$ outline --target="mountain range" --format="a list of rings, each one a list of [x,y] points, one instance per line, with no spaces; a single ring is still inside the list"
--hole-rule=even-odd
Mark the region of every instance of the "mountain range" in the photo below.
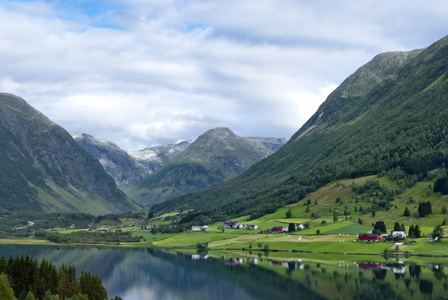
[[[333,91],[315,113],[292,137],[284,146],[278,147],[279,139],[241,138],[226,128],[218,128],[207,131],[195,141],[128,152],[111,143],[98,141],[86,134],[74,134],[76,141],[66,131],[29,105],[21,98],[5,93],[0,93],[0,210],[4,212],[26,210],[45,211],[75,211],[99,214],[136,210],[142,208],[131,197],[146,206],[152,205],[150,211],[156,214],[182,210],[189,213],[182,220],[206,223],[246,215],[253,219],[291,203],[296,203],[312,192],[335,180],[387,173],[401,188],[432,177],[435,169],[445,169],[448,164],[448,36],[424,49],[380,54],[360,68]],[[372,210],[381,209],[377,203],[372,203]],[[125,190],[129,197],[118,188],[117,184]]]
[[[235,177],[241,173],[256,162],[263,159],[277,150],[288,141],[282,138],[275,138],[253,137],[243,138],[236,135],[228,128],[216,128],[203,133],[195,142],[185,141],[175,144],[158,146],[130,152],[124,150],[110,142],[97,140],[88,134],[72,134],[73,138],[86,150],[99,160],[106,171],[125,192],[139,203],[145,205],[161,202],[171,197],[181,195],[207,187]]]
[[[48,212],[86,212],[95,214],[116,213],[139,209],[141,207],[126,196],[117,186],[113,180],[104,170],[100,163],[74,141],[69,133],[32,107],[22,99],[10,94],[0,93],[0,211],[9,211],[28,210]]]
[[[154,213],[182,210],[191,212],[185,219],[212,221],[247,215],[252,219],[274,211],[278,208],[301,200],[309,193],[337,179],[357,177],[382,173],[391,174],[401,184],[425,179],[431,170],[448,166],[448,36],[423,49],[406,52],[391,52],[378,55],[346,79],[326,100],[312,117],[293,135],[289,142],[272,155],[254,165],[238,177],[204,190],[168,200],[152,207]]]
[[[169,162],[185,150],[191,144],[188,140],[177,144],[163,145],[144,149],[137,151],[126,151],[122,149],[115,144],[107,141],[99,141],[89,134],[83,133],[71,134],[75,141],[97,159],[98,159],[105,170],[115,181],[120,188],[125,191],[130,187],[139,183],[148,176]]]

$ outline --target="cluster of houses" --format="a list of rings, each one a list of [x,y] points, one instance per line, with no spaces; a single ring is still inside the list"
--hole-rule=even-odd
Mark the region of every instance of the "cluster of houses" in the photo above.
[[[274,226],[274,227],[268,229],[267,232],[267,233],[280,232],[288,232],[289,230],[289,228],[287,227],[278,226]],[[295,223],[294,226],[296,231],[303,230],[305,228],[303,224],[299,223]]]
[[[254,224],[242,224],[235,220],[228,220],[223,223],[224,228],[231,229],[243,229],[256,230],[259,228],[258,225]],[[206,225],[202,225],[204,226],[193,226],[189,229],[185,228],[182,229],[182,232],[193,231],[205,231],[210,227]],[[267,233],[280,232],[288,232],[288,227],[279,226],[275,226],[271,228],[270,228],[266,231]],[[295,230],[297,231],[302,230],[305,228],[303,224],[299,223],[295,223]]]
[[[383,234],[382,235],[378,234],[359,234],[358,236],[358,240],[361,241],[373,241],[375,242],[380,240],[383,239],[388,242],[393,242],[398,238],[402,238],[400,239],[406,238],[406,233],[403,231],[393,231],[391,235]]]
[[[242,224],[237,221],[233,220],[229,220],[224,222],[224,228],[226,228],[231,229],[229,228],[236,229],[242,229],[246,228],[250,230],[254,230],[258,229],[258,225],[250,224]]]

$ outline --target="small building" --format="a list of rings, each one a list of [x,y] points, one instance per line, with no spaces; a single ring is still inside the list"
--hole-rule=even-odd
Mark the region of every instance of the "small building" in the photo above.
[[[282,227],[282,232],[288,232],[289,230],[289,228],[287,227]]]
[[[396,239],[398,237],[401,238],[406,238],[406,233],[403,231],[393,231],[392,233],[392,237],[393,235]]]
[[[191,230],[194,231],[201,231],[201,227],[199,226],[192,226]]]
[[[395,241],[395,237],[392,235],[387,235],[385,238],[386,242],[394,242]]]
[[[224,227],[227,228],[235,228],[234,226],[237,224],[239,224],[239,222],[234,220],[229,220],[224,222]]]
[[[208,225],[203,225],[201,228],[202,231],[206,231],[209,227]]]
[[[268,230],[267,232],[269,233],[276,232],[281,232],[283,231],[283,227],[281,226],[275,226],[269,229]]]
[[[376,241],[380,240],[380,235],[378,234],[359,234],[358,237],[359,241]]]
[[[247,227],[249,230],[254,230],[258,229],[258,225],[250,224],[248,224]]]
[[[297,223],[293,224],[295,225],[295,230],[298,231],[303,230],[305,228],[303,224],[301,223]]]

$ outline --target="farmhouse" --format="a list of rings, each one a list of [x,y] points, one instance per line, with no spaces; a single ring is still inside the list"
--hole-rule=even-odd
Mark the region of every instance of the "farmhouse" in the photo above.
[[[277,232],[281,232],[283,231],[283,227],[281,226],[274,226],[274,227],[267,230],[268,233]]]
[[[402,238],[406,238],[406,233],[403,231],[393,231],[392,234],[392,236],[396,237],[394,238],[398,237]]]
[[[376,241],[380,240],[380,235],[376,234],[359,234],[358,237],[359,241]]]
[[[254,230],[258,229],[258,225],[250,224],[248,224],[247,227],[249,230]]]
[[[231,220],[226,221],[224,223],[224,227],[227,228],[236,228],[235,226],[240,223],[237,221]]]
[[[200,231],[201,229],[201,227],[199,226],[192,226],[191,230],[194,231]]]
[[[301,223],[295,223],[294,226],[295,224],[295,229],[296,231],[303,230],[305,228],[303,224]]]

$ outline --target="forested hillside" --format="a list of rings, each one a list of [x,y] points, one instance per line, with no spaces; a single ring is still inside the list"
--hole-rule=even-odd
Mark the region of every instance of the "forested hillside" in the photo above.
[[[258,216],[272,211],[281,206],[301,200],[310,192],[334,180],[375,174],[385,171],[397,171],[403,174],[403,182],[423,180],[428,171],[448,164],[448,38],[445,37],[422,51],[384,53],[376,57],[348,78],[333,92],[304,126],[276,153],[257,163],[239,177],[203,191],[179,197],[152,207],[152,212],[193,209],[184,220],[217,220],[243,215]]]

